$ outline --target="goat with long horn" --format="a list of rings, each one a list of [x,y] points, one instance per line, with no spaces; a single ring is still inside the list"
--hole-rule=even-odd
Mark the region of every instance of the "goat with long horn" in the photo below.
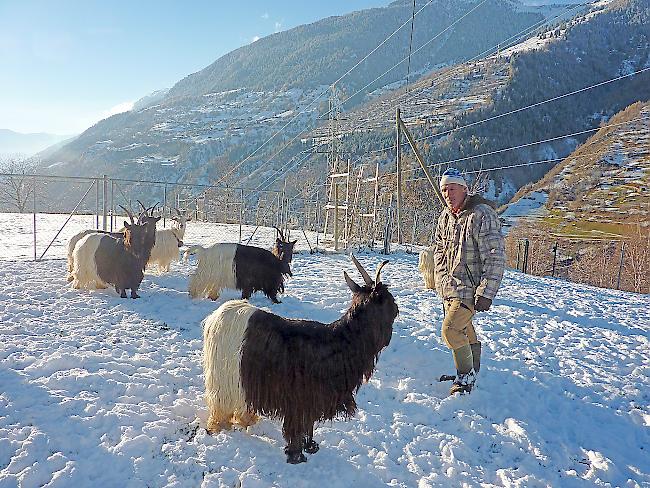
[[[244,301],[227,301],[203,321],[204,339],[203,351],[206,395],[209,413],[207,428],[210,433],[229,428],[233,422],[243,426],[252,425],[260,415],[283,420],[282,433],[287,443],[285,450],[289,464],[307,461],[303,451],[309,454],[317,452],[320,446],[313,440],[314,422],[334,419],[339,416],[350,418],[355,414],[357,407],[354,395],[361,385],[372,376],[380,351],[391,341],[393,323],[398,313],[398,307],[387,286],[380,281],[380,273],[387,260],[378,267],[374,282],[354,256],[352,260],[366,282],[361,287],[344,272],[345,281],[352,292],[352,303],[344,315],[328,325],[311,320],[287,319],[255,307]]]

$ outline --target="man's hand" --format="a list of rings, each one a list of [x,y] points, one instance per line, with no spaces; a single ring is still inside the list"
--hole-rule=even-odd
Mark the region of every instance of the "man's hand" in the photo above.
[[[488,311],[492,304],[492,300],[482,296],[478,296],[475,303],[475,311],[478,312]]]

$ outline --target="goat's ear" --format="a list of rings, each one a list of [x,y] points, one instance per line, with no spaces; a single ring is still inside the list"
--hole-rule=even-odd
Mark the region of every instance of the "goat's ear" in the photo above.
[[[126,221],[124,221],[124,228],[129,229],[131,229],[131,225]]]
[[[276,238],[276,243],[283,243],[283,242],[280,238]]]
[[[345,271],[343,272],[345,280],[348,286],[353,293],[357,293],[361,291],[361,287],[353,281]]]
[[[297,240],[295,240],[291,242],[292,246],[294,246],[297,242]]]

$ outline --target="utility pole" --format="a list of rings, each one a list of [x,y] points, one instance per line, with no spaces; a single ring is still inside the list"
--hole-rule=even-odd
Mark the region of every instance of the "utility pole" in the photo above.
[[[402,244],[402,235],[401,228],[402,216],[401,212],[402,206],[402,178],[401,155],[401,145],[400,114],[399,106],[396,110],[396,174],[397,218],[397,239],[399,244]]]

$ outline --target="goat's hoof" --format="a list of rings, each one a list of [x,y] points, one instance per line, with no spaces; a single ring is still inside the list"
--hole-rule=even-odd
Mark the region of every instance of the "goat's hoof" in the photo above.
[[[134,299],[140,298],[140,296],[139,295],[135,293],[131,293],[131,298]]]
[[[287,463],[294,464],[299,464],[307,461],[307,459],[303,453],[299,451],[300,452],[288,453],[287,454]]]
[[[121,298],[127,298],[127,295],[123,290],[120,295]]]
[[[312,440],[310,441],[305,442],[303,449],[306,453],[310,454],[314,454],[319,451],[319,444]]]

